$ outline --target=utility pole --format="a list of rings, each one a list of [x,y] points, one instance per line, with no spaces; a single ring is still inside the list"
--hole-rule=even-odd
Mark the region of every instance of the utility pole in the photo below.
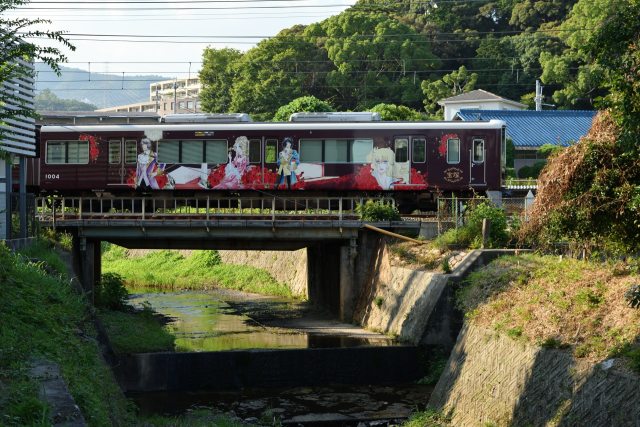
[[[539,80],[536,80],[536,92],[534,100],[535,102],[535,107],[536,111],[542,111],[542,102],[543,98],[542,93],[542,88]]]
[[[159,109],[159,88],[160,87],[156,86],[155,97],[156,104],[155,108],[155,112],[158,113]]]

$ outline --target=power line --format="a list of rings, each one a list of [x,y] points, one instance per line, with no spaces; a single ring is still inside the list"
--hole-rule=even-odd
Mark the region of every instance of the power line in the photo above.
[[[27,8],[31,11],[169,11],[208,10],[230,10],[265,9],[280,9],[309,8],[316,8],[349,7],[349,5],[339,4],[328,4],[326,5],[291,5],[281,6],[277,5],[267,6],[232,6],[226,7],[222,6],[202,7],[173,7],[151,8],[132,7],[126,8],[92,7],[69,7],[71,8],[61,7],[55,8],[43,7]]]

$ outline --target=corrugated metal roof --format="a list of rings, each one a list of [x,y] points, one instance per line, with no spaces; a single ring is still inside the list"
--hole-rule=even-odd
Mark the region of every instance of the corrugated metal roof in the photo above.
[[[577,141],[589,131],[596,111],[571,110],[545,110],[541,111],[527,110],[520,111],[512,110],[483,110],[463,109],[457,114],[463,121],[489,120],[494,119],[503,120],[507,125],[507,136],[511,138],[516,148],[537,147],[547,144],[566,146]]]

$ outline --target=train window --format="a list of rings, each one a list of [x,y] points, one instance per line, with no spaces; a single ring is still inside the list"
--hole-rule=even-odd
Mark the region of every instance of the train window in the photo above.
[[[266,140],[265,149],[265,163],[276,163],[277,141],[277,139],[268,139]]]
[[[227,140],[206,140],[205,143],[205,162],[212,164],[221,164],[226,163],[228,159]]]
[[[136,163],[137,159],[137,141],[135,140],[126,140],[125,143],[125,163],[129,164],[133,164]]]
[[[426,163],[426,140],[423,138],[412,138],[412,159],[414,163]]]
[[[344,163],[348,162],[348,153],[349,145],[347,140],[339,140],[329,139],[324,141],[324,163]]]
[[[158,142],[158,161],[162,163],[180,163],[179,153],[180,155],[180,141],[176,140],[162,140]]]
[[[261,139],[250,139],[249,142],[249,162],[252,163],[260,163],[261,161]]]
[[[108,148],[108,158],[109,164],[117,164],[121,163],[121,140],[110,140]]]
[[[195,164],[199,164],[203,162],[204,155],[203,154],[203,146],[204,144],[202,140],[188,140],[184,141],[181,141],[181,159],[180,163]]]
[[[302,162],[313,163],[321,163],[323,160],[323,151],[322,147],[323,141],[321,140],[300,140],[300,156]]]
[[[473,142],[473,162],[476,163],[480,163],[484,162],[484,140],[480,139],[474,139]]]
[[[447,163],[451,164],[455,164],[460,162],[460,140],[457,138],[447,139]]]
[[[65,154],[66,148],[66,143],[63,141],[47,141],[46,162],[49,164],[64,164],[66,156]]]
[[[71,164],[89,164],[89,141],[68,141],[67,146],[68,153],[67,154],[68,160],[67,162]]]
[[[394,147],[395,149],[395,163],[401,163],[408,162],[409,157],[408,156],[408,139],[404,138],[400,139],[395,139]]]
[[[367,163],[369,154],[373,151],[373,139],[357,139],[349,142],[351,146],[350,153],[350,159],[352,163]]]

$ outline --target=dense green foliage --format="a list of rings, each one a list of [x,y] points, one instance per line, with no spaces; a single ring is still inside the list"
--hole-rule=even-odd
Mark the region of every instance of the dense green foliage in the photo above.
[[[357,213],[358,213],[363,221],[377,222],[380,221],[396,221],[401,219],[401,217],[397,207],[391,204],[380,201],[367,200],[364,205],[359,204],[356,208]]]
[[[502,209],[492,204],[489,200],[480,198],[472,200],[469,204],[464,216],[464,223],[461,227],[452,228],[434,240],[435,246],[443,250],[451,248],[480,248],[482,245],[482,228],[483,220],[486,219],[490,221],[490,231],[488,240],[486,243],[486,248],[497,248],[502,247],[509,241],[509,236],[505,211]]]
[[[0,301],[0,415],[0,424],[9,426],[38,425],[48,425],[47,418],[49,410],[38,397],[39,386],[29,377],[28,372],[34,360],[45,359],[59,364],[63,376],[75,400],[91,426],[111,426],[114,421],[124,425],[133,425],[133,420],[127,405],[107,366],[102,361],[88,307],[82,297],[72,290],[66,276],[48,273],[44,263],[29,261],[26,257],[13,255],[4,245],[0,245],[0,280],[2,297]],[[56,265],[62,262],[50,262],[52,250],[49,246],[39,250],[32,248],[28,250],[30,259],[48,257],[47,265]]]
[[[35,109],[40,112],[47,111],[92,111],[97,109],[98,107],[92,104],[72,99],[62,99],[57,96],[49,89],[45,89],[38,93],[35,98]]]
[[[280,122],[288,121],[290,116],[295,113],[302,112],[331,112],[336,111],[332,105],[313,96],[305,96],[303,97],[297,98],[277,110],[273,118],[274,121],[282,121]]]
[[[330,103],[338,110],[365,110],[383,102],[428,112],[433,118],[442,115],[437,100],[476,88],[484,89],[511,99],[531,102],[537,78],[546,84],[545,93],[560,108],[594,108],[597,98],[609,93],[609,77],[602,63],[586,50],[596,29],[606,22],[611,13],[634,3],[622,0],[481,0],[470,2],[424,2],[376,0],[359,0],[355,5],[340,14],[307,26],[297,25],[243,53],[230,49],[208,49],[204,51],[201,78],[205,87],[203,105],[207,111],[244,111],[270,120],[278,108],[301,96],[312,96]],[[619,18],[628,22],[637,21],[631,10],[620,12]]]
[[[372,107],[369,111],[379,113],[383,121],[415,121],[426,120],[427,116],[425,114],[402,105],[380,103]]]
[[[124,285],[123,277],[115,273],[106,273],[101,276],[101,280],[96,284],[94,304],[99,307],[103,307],[112,310],[119,310],[124,308],[128,296],[128,292]]]
[[[638,79],[640,60],[640,0],[626,0],[602,3],[595,2],[601,9],[579,9],[583,14],[605,16],[597,30],[582,36],[575,48],[577,55],[590,58],[608,95],[600,100],[602,105],[610,107],[609,113],[601,115],[588,136],[580,143],[566,149],[559,155],[554,157],[541,175],[542,182],[534,209],[535,220],[523,229],[530,240],[541,245],[564,241],[587,250],[602,250],[615,253],[638,253],[640,249],[640,114],[640,86]]]
[[[224,264],[220,263],[220,257],[217,251],[193,251],[190,255],[186,256],[176,251],[166,250],[150,251],[141,256],[130,256],[124,248],[113,245],[106,245],[103,254],[103,262],[102,267],[104,273],[115,273],[121,276],[128,287],[143,288],[174,289],[204,289],[218,287],[238,290],[247,292],[290,297],[292,293],[286,285],[279,283],[263,270],[247,266]]]

